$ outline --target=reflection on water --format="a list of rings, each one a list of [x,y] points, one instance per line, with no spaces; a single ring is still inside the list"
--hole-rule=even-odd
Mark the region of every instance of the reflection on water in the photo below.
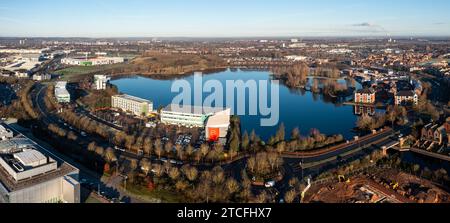
[[[280,85],[280,96],[279,100],[280,108],[279,114],[280,120],[279,124],[284,123],[286,127],[286,134],[288,138],[293,128],[299,127],[303,134],[309,133],[310,129],[315,128],[326,134],[341,134],[348,139],[352,138],[354,134],[352,131],[355,125],[357,117],[353,106],[345,106],[340,103],[336,103],[336,98],[332,98],[301,89],[290,89],[283,85]],[[177,94],[171,92],[171,88],[172,80],[158,80],[141,77],[129,77],[112,81],[112,84],[117,85],[121,92],[143,98],[153,100],[155,109],[168,105]],[[229,70],[219,73],[204,75],[202,80],[205,82],[209,80],[218,80],[225,86],[226,80],[270,80],[272,75],[267,71],[258,71]],[[260,126],[260,120],[263,116],[252,116],[246,115],[241,117],[242,132],[246,131],[250,133],[253,130],[264,139],[266,140],[276,133],[278,127],[264,127]],[[352,87],[351,81],[341,79],[336,82]],[[317,82],[319,86],[332,80],[318,79]],[[184,78],[193,86],[193,76]],[[246,101],[258,99],[250,98],[247,93]],[[210,94],[203,93],[203,100]],[[268,104],[271,105],[272,98],[269,98]],[[311,77],[309,82],[315,82]]]

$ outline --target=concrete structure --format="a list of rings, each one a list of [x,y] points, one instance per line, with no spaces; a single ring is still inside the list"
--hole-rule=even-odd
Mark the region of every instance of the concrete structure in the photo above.
[[[107,86],[107,84],[110,79],[105,75],[94,75],[94,79],[95,89],[98,90],[105,90]]]
[[[363,89],[356,91],[355,95],[354,100],[355,103],[366,104],[374,104],[376,101],[376,95],[375,91],[371,88],[367,88]]]
[[[43,49],[0,49],[0,53],[11,54],[40,54],[49,49],[45,48]]]
[[[0,125],[0,140],[6,140],[12,138],[13,138],[13,132],[10,130],[6,128],[4,127],[6,126]]]
[[[153,110],[153,104],[151,101],[132,96],[128,95],[114,95],[116,96],[112,96],[112,106],[113,108],[117,108],[123,110],[123,111],[131,113],[137,116],[148,116]]]
[[[67,83],[68,82],[61,81],[59,82],[57,82],[55,86],[55,96],[58,102],[61,103],[70,103],[71,98],[70,97],[70,93],[68,92],[66,87]]]
[[[3,141],[0,144],[0,203],[56,203],[60,202],[69,203],[80,203],[80,185],[78,181],[79,174],[79,170],[51,153],[28,138],[19,134],[11,140],[13,142]],[[5,147],[11,144],[11,148]]]
[[[51,75],[49,74],[36,74],[34,75],[33,75],[32,79],[36,81],[42,81],[49,80],[51,79]]]
[[[108,65],[112,64],[123,63],[124,62],[124,58],[120,57],[98,57],[94,58],[62,58],[61,63],[66,65],[81,66],[89,66]]]
[[[217,108],[194,106],[182,106],[171,104],[164,108],[161,112],[161,122],[165,124],[171,125],[175,125],[191,127],[198,127],[203,128],[206,124],[206,120],[211,116],[218,112],[224,111],[224,108]]]
[[[417,105],[418,103],[418,95],[413,91],[400,91],[396,93],[395,98],[395,104],[398,105],[412,105],[410,104]]]

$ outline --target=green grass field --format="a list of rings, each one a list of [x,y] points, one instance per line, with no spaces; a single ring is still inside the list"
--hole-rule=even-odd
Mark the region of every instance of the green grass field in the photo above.
[[[107,70],[120,67],[126,65],[124,64],[115,64],[111,65],[91,66],[76,66],[63,69],[57,71],[54,73],[61,75],[61,79],[65,81],[69,81],[78,80],[86,76],[86,75],[93,74]]]

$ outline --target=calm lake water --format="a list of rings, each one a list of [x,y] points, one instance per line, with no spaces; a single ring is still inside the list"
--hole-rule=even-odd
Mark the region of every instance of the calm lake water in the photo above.
[[[350,131],[354,128],[357,118],[354,114],[354,110],[353,106],[339,106],[319,95],[290,89],[281,84],[279,86],[279,124],[284,123],[286,127],[286,136],[290,137],[291,130],[298,126],[302,134],[308,134],[311,128],[316,128],[326,134],[341,134],[348,139],[352,138],[355,134]],[[111,83],[117,86],[120,92],[131,95],[147,99],[153,101],[155,109],[170,104],[177,93],[171,93],[171,87],[174,80],[158,80],[142,77],[128,77],[111,81]],[[213,74],[203,75],[203,82],[210,80],[217,80],[221,82],[225,88],[225,84],[227,80],[241,80],[245,81],[252,80],[271,80],[271,76],[269,72],[265,71],[246,71],[240,70],[234,71],[229,70],[222,72]],[[265,140],[276,133],[278,126],[268,127],[261,127],[260,122],[261,116],[255,116],[245,115],[240,117],[243,131],[247,131],[249,133],[253,130]],[[194,89],[194,76],[182,78],[188,81]],[[204,93],[203,99],[211,94]],[[345,83],[345,80],[339,80],[340,83]],[[247,105],[249,97],[247,92]],[[225,98],[223,103],[227,104]]]

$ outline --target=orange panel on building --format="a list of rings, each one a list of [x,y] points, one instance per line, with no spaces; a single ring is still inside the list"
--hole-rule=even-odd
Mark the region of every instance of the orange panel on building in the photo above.
[[[217,141],[219,139],[220,135],[220,129],[218,128],[210,128],[208,129],[209,133],[209,141]]]

